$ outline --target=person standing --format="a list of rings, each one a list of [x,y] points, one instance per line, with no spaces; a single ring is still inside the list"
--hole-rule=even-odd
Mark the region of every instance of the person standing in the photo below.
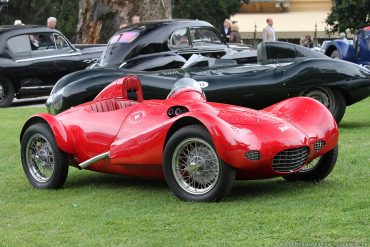
[[[131,24],[135,24],[140,23],[140,16],[137,15],[133,15],[131,18]]]
[[[226,41],[224,42],[229,42],[231,30],[231,21],[229,19],[225,19],[224,22],[223,27],[220,31],[222,38]]]
[[[241,36],[239,32],[239,26],[236,24],[232,24],[231,27],[231,29],[229,41],[231,43],[242,43]]]
[[[263,29],[262,36],[263,43],[264,42],[273,42],[277,41],[276,35],[275,31],[272,26],[273,26],[273,22],[272,18],[267,18],[266,23],[267,21],[267,26]]]
[[[47,20],[47,27],[53,29],[55,29],[57,24],[57,19],[54,17],[49,17]]]

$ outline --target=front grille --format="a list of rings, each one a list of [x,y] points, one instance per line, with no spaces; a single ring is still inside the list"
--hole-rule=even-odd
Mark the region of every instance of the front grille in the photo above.
[[[276,171],[281,172],[291,172],[296,170],[302,167],[306,162],[309,156],[309,148],[307,147],[301,147],[299,148],[287,149],[277,154],[273,160],[272,164],[272,168]]]
[[[317,141],[316,141],[314,145],[314,150],[317,152],[321,150],[325,145],[326,144],[325,141],[321,140]]]
[[[254,161],[259,160],[261,159],[261,155],[259,151],[257,150],[252,150],[248,151],[245,155],[246,156],[248,160]]]

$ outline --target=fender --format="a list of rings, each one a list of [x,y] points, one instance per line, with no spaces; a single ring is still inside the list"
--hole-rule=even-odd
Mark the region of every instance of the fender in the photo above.
[[[330,57],[332,51],[337,50],[338,50],[340,57],[341,60],[354,61],[355,61],[355,55],[354,51],[353,46],[349,44],[349,43],[342,40],[334,40],[328,44],[325,54],[326,55]]]
[[[259,140],[253,131],[246,129],[244,126],[237,135],[234,127],[216,116],[210,114],[204,113],[199,113],[194,116],[194,111],[192,116],[186,116],[187,114],[183,117],[174,122],[173,125],[177,123],[175,122],[181,121],[185,118],[190,118],[194,119],[194,123],[200,122],[208,131],[210,135],[216,150],[221,159],[225,162],[229,164],[237,164],[235,167],[241,170],[247,161],[244,156],[247,151],[255,149],[259,149],[261,145]]]
[[[32,116],[30,119],[27,120],[22,129],[20,137],[20,142],[27,128],[36,123],[47,123],[51,129],[58,147],[65,152],[70,154],[74,153],[75,139],[74,141],[73,135],[70,134],[68,129],[66,129],[64,125],[53,116],[49,114],[43,113]]]
[[[305,97],[295,97],[283,101],[268,107],[262,110],[263,111],[268,112],[291,123],[301,129],[304,129],[308,137],[313,138],[319,138],[328,140],[326,147],[329,151],[330,150],[335,147],[338,141],[338,128],[335,120],[329,110],[323,105],[319,102],[311,98]],[[321,128],[317,127],[320,126]]]

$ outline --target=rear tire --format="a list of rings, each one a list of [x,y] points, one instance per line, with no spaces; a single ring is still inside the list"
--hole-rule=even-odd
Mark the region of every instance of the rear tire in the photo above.
[[[334,117],[337,123],[339,124],[343,117],[346,109],[346,102],[342,94],[339,90],[335,89],[331,89],[323,87],[317,87],[319,88],[314,88],[307,91],[302,94],[303,96],[310,97],[315,99],[327,107]]]
[[[303,181],[314,182],[318,182],[324,179],[330,174],[334,167],[336,163],[338,155],[338,146],[337,146],[332,149],[332,150],[325,154],[319,157],[307,164],[306,165],[303,169],[297,172],[290,175],[284,177],[284,179],[288,180],[289,181],[296,181],[298,180]]]
[[[336,59],[340,60],[341,58],[340,54],[338,50],[335,50],[331,52],[330,56],[332,59]]]
[[[207,130],[202,125],[190,125],[180,129],[170,137],[166,145],[164,153],[163,171],[166,181],[170,188],[177,197],[183,200],[190,201],[198,201],[202,202],[209,201],[218,201],[223,199],[229,192],[234,182],[235,176],[235,170],[223,162],[218,156],[211,138]]]
[[[68,159],[67,154],[62,151],[58,148],[52,132],[47,124],[43,123],[38,123],[28,127],[23,136],[21,142],[21,156],[23,169],[27,178],[33,187],[40,189],[56,189],[61,187],[65,183],[68,173]]]
[[[14,84],[9,79],[4,77],[0,77],[0,107],[7,107],[11,105],[13,101],[15,93],[15,91]]]

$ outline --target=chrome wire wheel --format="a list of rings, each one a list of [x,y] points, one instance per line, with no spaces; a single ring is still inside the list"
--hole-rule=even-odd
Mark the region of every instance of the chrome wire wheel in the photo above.
[[[193,195],[203,195],[210,191],[216,184],[219,178],[220,164],[216,153],[213,147],[205,141],[199,138],[188,138],[179,143],[175,149],[172,158],[172,171],[177,184],[185,191]]]
[[[318,165],[321,158],[322,157],[318,157],[316,158],[305,165],[299,172],[300,173],[306,173],[312,170]]]
[[[28,169],[31,175],[37,182],[44,183],[48,182],[52,177],[54,173],[55,164],[55,160],[51,145],[48,141],[43,135],[39,134],[34,134],[28,139],[26,146],[26,158]]]

